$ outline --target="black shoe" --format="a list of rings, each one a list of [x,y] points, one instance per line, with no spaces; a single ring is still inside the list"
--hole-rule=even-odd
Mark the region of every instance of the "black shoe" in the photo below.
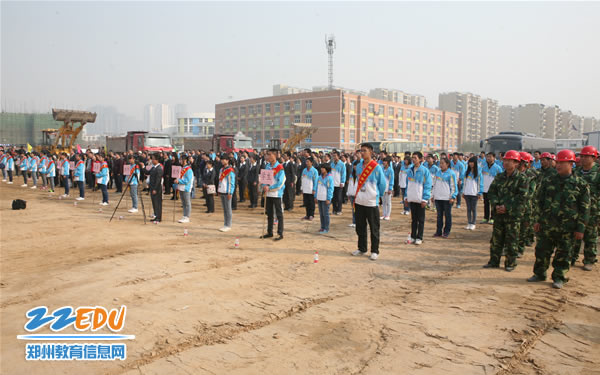
[[[510,272],[511,272],[516,268],[513,266],[506,266],[505,269],[505,271]]]
[[[205,213],[212,213],[209,211],[205,211]]]
[[[494,265],[490,263],[487,263],[487,264],[482,267],[485,268],[499,268],[499,265]]]
[[[519,253],[517,254],[517,258],[522,258],[523,254]]]
[[[573,266],[576,264],[577,259],[572,259],[570,265]]]
[[[267,233],[269,234],[265,234],[261,236],[260,235],[260,239],[270,238],[273,237],[273,234],[271,234]]]
[[[564,287],[564,282],[560,280],[558,280],[553,282],[552,287],[556,289],[562,289],[563,285]]]
[[[171,198],[169,199],[171,200],[175,200],[175,198],[173,197]]]
[[[534,274],[534,275],[527,279],[527,282],[541,282],[546,280],[538,276]]]
[[[275,241],[279,241],[283,239],[284,238],[283,235],[279,235],[278,237],[273,240]]]

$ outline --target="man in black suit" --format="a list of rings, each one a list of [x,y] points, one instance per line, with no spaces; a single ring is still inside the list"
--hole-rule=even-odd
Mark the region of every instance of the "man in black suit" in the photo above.
[[[259,170],[260,166],[257,162],[257,158],[255,154],[250,157],[250,162],[247,175],[248,190],[249,192],[250,205],[249,208],[253,208],[257,207],[258,197],[258,182]]]
[[[163,169],[160,164],[159,155],[160,154],[156,153],[152,155],[152,161],[153,167],[150,173],[149,187],[151,195],[151,199],[154,213],[154,217],[150,217],[155,223],[161,222],[162,218],[162,185]]]
[[[284,159],[284,169],[286,178],[285,183],[285,189],[283,194],[284,206],[286,211],[293,211],[293,204],[295,196],[295,191],[296,169],[297,171],[296,164],[291,159],[291,154],[289,151],[284,153],[283,157]]]
[[[241,203],[245,201],[244,196],[247,184],[248,174],[248,163],[245,156],[240,156],[239,169],[239,174],[237,174],[239,197],[239,202]]]
[[[347,154],[342,154],[341,159],[342,162],[345,163],[347,180],[348,181],[352,173],[353,168],[351,163],[346,155]],[[348,201],[347,191],[348,189],[348,183],[345,183],[343,188],[342,199],[342,200],[345,205]]]

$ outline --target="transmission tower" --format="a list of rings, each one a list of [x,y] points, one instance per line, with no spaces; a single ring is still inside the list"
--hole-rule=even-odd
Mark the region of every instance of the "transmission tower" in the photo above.
[[[328,56],[328,85],[329,89],[333,89],[333,57],[334,51],[336,47],[335,37],[333,34],[328,36],[326,34],[325,38],[325,42],[327,50]]]

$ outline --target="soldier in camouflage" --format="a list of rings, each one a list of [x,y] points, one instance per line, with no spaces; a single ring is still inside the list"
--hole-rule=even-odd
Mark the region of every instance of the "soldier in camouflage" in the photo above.
[[[523,255],[526,246],[531,246],[533,239],[532,221],[533,217],[533,207],[532,207],[534,195],[536,190],[536,184],[538,177],[538,172],[535,168],[531,168],[531,162],[533,158],[528,152],[520,152],[521,161],[519,165],[519,172],[525,176],[528,186],[528,191],[524,200],[523,209],[523,219],[520,225],[520,229],[518,245],[518,252],[517,257],[519,258]]]
[[[504,172],[496,176],[489,189],[488,194],[494,220],[492,237],[490,241],[490,260],[483,268],[499,268],[502,252],[506,247],[505,271],[513,271],[517,264],[518,243],[520,231],[520,224],[523,218],[523,205],[529,191],[528,180],[517,170],[520,160],[519,152],[511,150],[504,155],[503,160]]]
[[[556,250],[552,264],[553,268],[552,279],[554,288],[559,289],[568,281],[566,275],[569,269],[573,244],[573,240],[582,240],[586,223],[589,219],[590,195],[588,185],[584,180],[572,173],[573,164],[576,155],[570,150],[561,150],[557,156],[557,174],[544,180],[536,195],[535,210],[536,223],[534,229],[538,234],[538,240],[535,250],[536,259],[533,270],[534,275],[526,281],[533,282],[544,281],[554,249]]]
[[[553,155],[547,152],[543,152],[541,156],[541,167],[538,174],[538,178],[536,184],[537,186],[541,186],[543,180],[551,176],[556,174],[556,170],[553,164]]]
[[[589,219],[586,223],[583,240],[584,246],[584,250],[583,269],[590,272],[597,261],[597,248],[598,226],[600,223],[600,168],[596,161],[598,154],[598,150],[592,146],[586,146],[580,151],[580,156],[582,167],[575,170],[575,174],[583,179],[588,183],[590,191],[590,210]],[[579,255],[582,241],[577,239],[574,244],[571,261],[571,265],[574,265]]]

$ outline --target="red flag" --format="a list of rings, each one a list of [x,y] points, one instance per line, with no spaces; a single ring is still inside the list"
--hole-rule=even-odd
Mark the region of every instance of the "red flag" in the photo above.
[[[81,153],[82,151],[80,146],[78,143],[77,148],[77,153]]]

